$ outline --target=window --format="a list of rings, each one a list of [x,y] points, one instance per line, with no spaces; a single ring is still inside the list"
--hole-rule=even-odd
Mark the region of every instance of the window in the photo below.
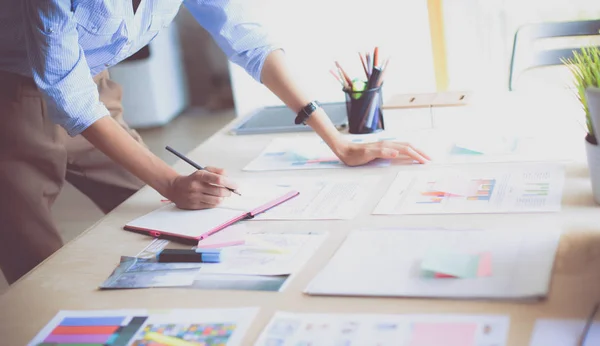
[[[510,59],[513,47],[514,35],[520,25],[539,22],[596,19],[600,18],[600,1],[590,0],[443,0],[443,8],[449,82],[449,89],[468,90],[490,89],[497,90],[508,90],[508,82]],[[537,84],[545,84],[554,78],[557,85],[568,83],[569,77],[563,71],[532,71],[526,74],[533,78],[518,82],[535,83],[532,79],[541,78]],[[566,42],[565,48],[574,46]],[[554,73],[560,74],[556,79]],[[575,46],[585,45],[584,42]]]
[[[427,0],[399,1],[380,0],[360,1],[336,0],[311,0],[297,1],[261,0],[260,10],[255,12],[281,43],[298,79],[311,95],[323,102],[343,101],[344,97],[341,87],[328,72],[334,65],[334,61],[338,60],[351,75],[357,77],[365,77],[358,56],[358,51],[365,51],[378,45],[383,56],[392,56],[383,89],[383,96],[404,92],[435,91],[435,82],[427,6]],[[237,114],[242,115],[257,107],[282,104],[279,100],[254,82],[238,66],[230,66]]]

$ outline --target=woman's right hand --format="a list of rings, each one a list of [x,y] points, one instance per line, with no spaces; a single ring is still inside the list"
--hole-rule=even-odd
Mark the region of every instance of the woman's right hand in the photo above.
[[[175,203],[178,208],[185,209],[204,209],[216,207],[226,198],[233,194],[226,188],[237,189],[237,186],[230,178],[226,177],[223,169],[212,167],[206,167],[206,169],[197,171],[187,176],[177,176],[171,183],[168,194],[166,198]]]

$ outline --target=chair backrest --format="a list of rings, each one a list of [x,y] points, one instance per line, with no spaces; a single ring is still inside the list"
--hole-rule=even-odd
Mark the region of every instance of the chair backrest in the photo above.
[[[547,23],[530,24],[520,27],[515,34],[510,67],[509,84],[509,90],[513,90],[513,83],[515,78],[524,71],[534,68],[562,64],[561,59],[573,57],[573,51],[581,51],[581,47],[554,49],[535,51],[534,46],[536,40],[542,39],[564,37],[589,36],[600,36],[600,20],[589,20],[587,21],[557,22]]]

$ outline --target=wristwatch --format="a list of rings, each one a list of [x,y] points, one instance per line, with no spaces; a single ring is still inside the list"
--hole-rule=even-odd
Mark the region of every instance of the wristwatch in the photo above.
[[[297,116],[295,119],[295,124],[297,125],[302,124],[306,125],[306,122],[311,115],[317,110],[320,108],[320,104],[316,101],[312,101],[298,112]]]

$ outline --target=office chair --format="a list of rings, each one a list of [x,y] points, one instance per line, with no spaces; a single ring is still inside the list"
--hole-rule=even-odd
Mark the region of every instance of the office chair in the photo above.
[[[600,20],[589,20],[585,21],[559,22],[532,24],[521,26],[515,34],[512,54],[510,66],[509,85],[509,90],[513,91],[513,80],[520,74],[530,69],[541,67],[557,65],[562,65],[561,59],[565,59],[573,57],[573,51],[581,51],[581,47],[575,48],[553,49],[534,52],[534,44],[536,40],[540,39],[564,37],[589,36],[600,36]]]

